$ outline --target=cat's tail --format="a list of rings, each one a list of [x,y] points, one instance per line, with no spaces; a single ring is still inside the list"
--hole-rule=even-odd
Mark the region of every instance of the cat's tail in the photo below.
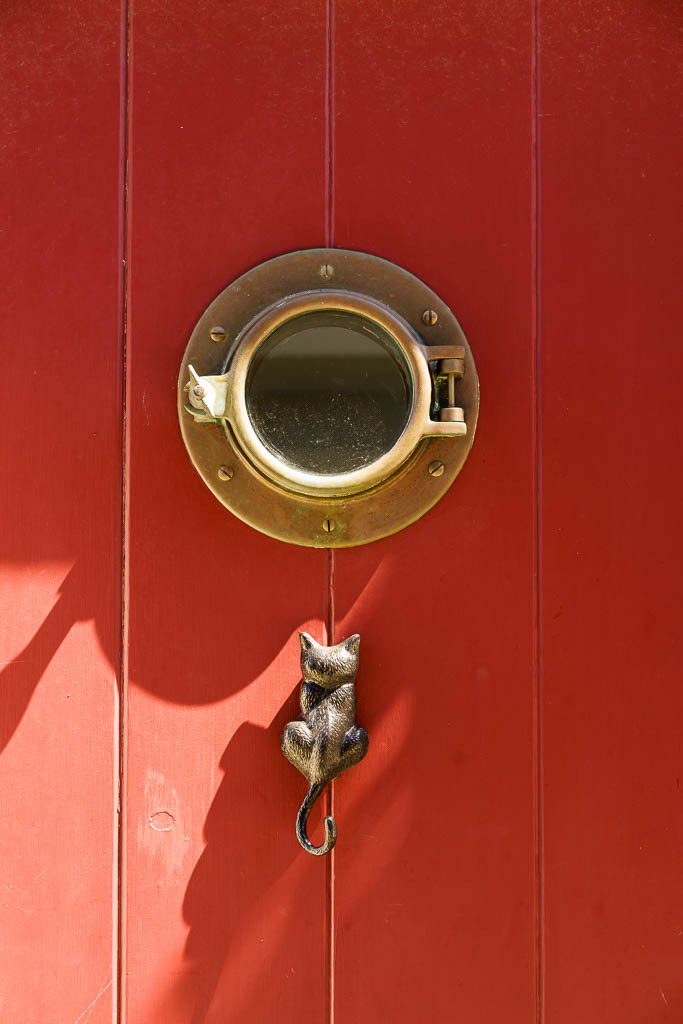
[[[306,829],[309,815],[313,805],[325,788],[325,783],[311,786],[302,804],[297,816],[296,825],[296,835],[302,847],[309,853],[316,856],[323,856],[331,851],[337,841],[337,827],[333,818],[328,816],[324,818],[325,840],[320,846],[314,846],[308,838]]]

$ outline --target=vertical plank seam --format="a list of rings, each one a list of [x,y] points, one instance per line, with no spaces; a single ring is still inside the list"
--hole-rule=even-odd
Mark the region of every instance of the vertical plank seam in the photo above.
[[[325,243],[328,248],[334,247],[334,155],[334,19],[335,13],[334,0],[326,0],[325,112]],[[326,1016],[327,1024],[334,1024],[335,1014],[335,850],[326,859],[325,905],[326,909]],[[328,549],[326,560],[326,603],[325,618],[326,642],[332,645],[335,641],[334,580],[335,557],[333,549]],[[326,814],[334,817],[334,786],[331,782],[328,790]]]
[[[325,79],[325,214],[326,247],[334,247],[334,19],[335,13],[334,0],[326,0],[326,56]]]
[[[122,0],[120,47],[120,110],[119,206],[119,336],[121,367],[121,508],[120,651],[117,735],[118,771],[116,867],[116,897],[113,1017],[115,1024],[126,1024],[126,913],[126,850],[128,667],[129,567],[129,466],[130,462],[128,344],[129,232],[129,180],[130,94],[130,56],[131,14],[129,0]]]
[[[326,995],[326,1015],[328,1024],[334,1024],[335,1010],[335,853],[334,848],[326,859],[326,883],[325,890],[326,912],[326,946],[327,950],[326,963],[327,976]],[[329,645],[335,642],[335,623],[334,580],[335,558],[334,550],[328,549],[326,553],[326,598],[325,621],[326,641]],[[329,784],[326,814],[334,818],[334,792],[333,783]]]
[[[532,164],[531,173],[532,265],[533,395],[533,463],[534,545],[533,652],[534,784],[535,826],[534,945],[536,1021],[543,1024],[545,1016],[545,995],[544,972],[545,968],[544,889],[544,813],[542,630],[542,447],[541,278],[541,212],[540,67],[541,52],[540,29],[540,0],[533,0],[532,16],[531,93],[531,136]]]

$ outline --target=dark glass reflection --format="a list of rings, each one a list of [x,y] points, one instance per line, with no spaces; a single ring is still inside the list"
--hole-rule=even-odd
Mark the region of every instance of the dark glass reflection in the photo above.
[[[284,323],[265,340],[253,359],[247,379],[246,398],[250,418],[262,442],[282,460],[299,469],[324,475],[347,473],[371,464],[394,446],[408,421],[411,402],[409,379],[403,358],[390,336],[370,320],[352,313],[330,311],[300,315]]]

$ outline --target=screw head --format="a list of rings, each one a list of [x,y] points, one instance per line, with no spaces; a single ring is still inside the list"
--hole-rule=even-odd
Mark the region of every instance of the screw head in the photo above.
[[[205,390],[203,386],[199,385],[195,385],[193,389],[193,394],[199,399],[203,398],[205,394]]]
[[[334,274],[334,269],[332,265],[328,263],[321,265],[319,271],[320,275],[323,279],[328,280],[332,278]]]
[[[212,327],[210,331],[210,337],[213,342],[218,343],[225,341],[226,334],[225,330],[221,325],[217,325]]]
[[[431,309],[426,309],[422,314],[422,321],[425,325],[430,326],[434,326],[438,321],[438,314],[435,310]]]
[[[232,479],[234,475],[234,469],[228,466],[222,465],[218,470],[218,477],[223,481],[228,481]]]
[[[445,467],[443,463],[437,460],[435,460],[429,464],[428,469],[429,474],[433,477],[437,478],[442,476],[445,471]]]
[[[325,533],[332,533],[336,528],[336,522],[332,519],[328,518],[323,521],[322,527]]]

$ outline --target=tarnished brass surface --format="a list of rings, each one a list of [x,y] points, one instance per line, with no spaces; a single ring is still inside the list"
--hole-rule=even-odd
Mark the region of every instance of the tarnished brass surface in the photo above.
[[[181,368],[177,393],[182,434],[195,467],[218,499],[236,515],[262,532],[285,541],[313,547],[344,547],[366,543],[400,530],[422,516],[447,491],[468,455],[475,433],[479,400],[478,379],[470,348],[453,314],[434,292],[407,271],[372,255],[342,250],[322,249],[285,254],[249,271],[222,292],[207,309],[193,332]],[[287,318],[309,310],[350,310],[371,318],[390,334],[405,357],[412,379],[413,401],[408,423],[393,448],[370,465],[335,477],[312,474],[284,464],[259,440],[246,408],[245,390],[249,361],[262,342]],[[435,477],[428,468],[435,460],[444,465],[444,472]],[[440,361],[456,359],[461,365],[447,363],[447,373],[440,374]],[[457,413],[439,413],[457,402]],[[424,323],[425,309],[437,314]]]
[[[361,760],[367,752],[369,739],[366,730],[355,723],[356,700],[354,683],[358,667],[360,637],[356,634],[336,645],[328,647],[318,643],[308,633],[300,633],[302,682],[300,698],[302,717],[286,725],[281,736],[281,745],[284,755],[307,779],[310,787],[297,816],[296,835],[304,850],[318,857],[329,853],[337,840],[337,827],[333,818],[324,818],[325,838],[321,846],[314,846],[307,836],[307,823],[311,808],[329,782]]]

